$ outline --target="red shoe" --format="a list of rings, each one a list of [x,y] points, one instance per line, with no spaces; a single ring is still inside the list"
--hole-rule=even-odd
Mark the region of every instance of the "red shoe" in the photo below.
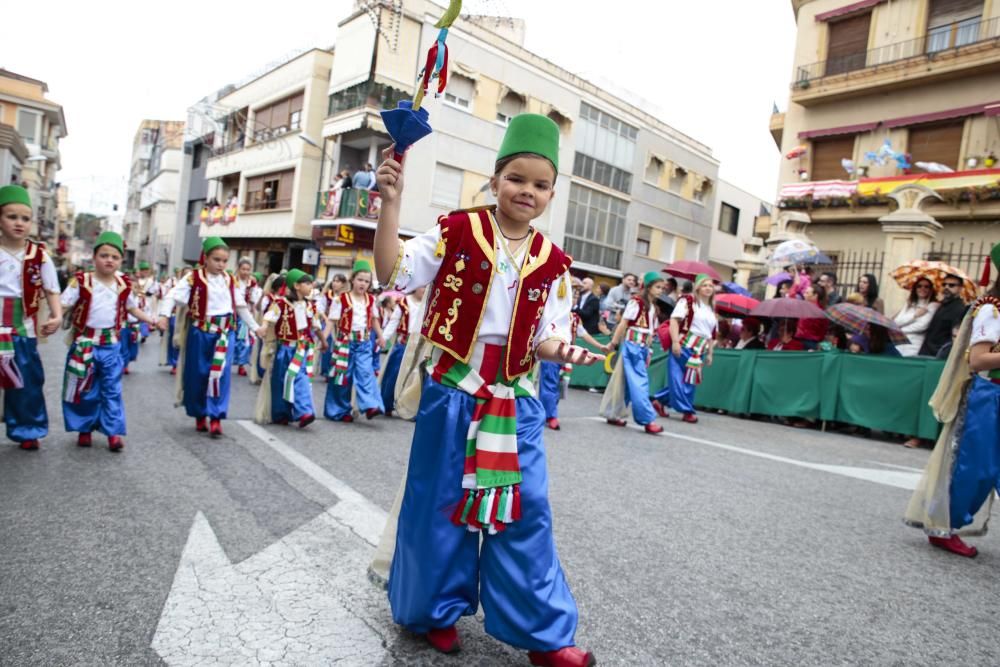
[[[298,424],[299,428],[305,428],[315,421],[315,415],[311,414],[304,416],[300,419]]]
[[[126,366],[123,371],[124,375],[129,375],[130,373],[130,371],[128,367]]]
[[[698,423],[698,417],[693,413],[685,413],[682,417],[682,421],[684,422],[693,424]]]
[[[275,420],[273,423],[277,425],[289,425],[290,421],[287,419],[281,419],[279,420]]]
[[[19,447],[23,450],[38,450],[40,446],[39,439],[32,439],[30,440],[26,440],[20,443]]]
[[[123,439],[119,436],[109,436],[108,441],[109,450],[114,452],[118,452],[123,449],[124,445]]]
[[[381,414],[381,410],[377,408],[370,408],[365,411],[365,415],[368,420],[370,420],[377,416]]]
[[[176,376],[177,372],[177,368],[178,367],[174,366],[171,368],[170,375],[175,376]]]
[[[663,427],[658,424],[654,423],[649,423],[644,426],[645,432],[651,434],[658,434],[664,431]]]
[[[654,399],[652,402],[652,405],[656,411],[659,416],[663,418],[669,418],[669,414],[666,409],[659,401]]]
[[[247,372],[244,366],[240,366],[238,370],[238,375],[241,376],[247,376]]]
[[[627,423],[623,420],[619,419],[607,418],[607,423],[611,425],[621,427],[625,427]]]
[[[560,424],[557,418],[551,418],[546,420],[546,426],[552,430],[560,430]]]
[[[92,436],[90,432],[82,432],[78,434],[78,438],[77,445],[80,447],[92,447]]]
[[[223,435],[223,431],[221,425],[221,421],[218,419],[211,419],[210,422],[210,429],[209,427],[210,435],[214,438],[219,437]]]
[[[531,665],[542,667],[591,667],[597,664],[596,659],[592,653],[584,651],[576,647],[565,647],[559,650],[544,652],[530,651],[528,655]]]
[[[200,417],[196,419],[196,431],[201,432],[207,432],[208,430],[207,421],[205,417]]]
[[[929,542],[934,546],[967,558],[974,558],[978,552],[976,548],[967,544],[957,535],[953,535],[947,538],[928,536]]]
[[[454,625],[449,627],[441,629],[433,629],[427,632],[425,636],[427,640],[437,651],[447,654],[452,654],[458,652],[461,647],[457,631]]]

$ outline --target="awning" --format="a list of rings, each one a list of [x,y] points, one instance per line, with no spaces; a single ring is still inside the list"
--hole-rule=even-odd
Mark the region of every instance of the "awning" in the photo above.
[[[323,137],[330,137],[337,136],[347,132],[361,128],[364,122],[365,114],[363,111],[357,111],[348,116],[325,123],[323,127]]]
[[[888,194],[900,186],[912,184],[921,184],[937,191],[964,188],[997,185],[1000,181],[1000,169],[983,169],[940,174],[923,173],[894,177],[863,179],[858,183],[857,192],[861,195],[869,195]]]
[[[882,122],[886,128],[902,127],[932,122],[959,118],[981,114],[992,115],[1000,115],[1000,101],[959,108],[892,119]]]
[[[815,199],[837,197],[849,197],[858,190],[858,183],[854,181],[827,180],[821,181],[795,183],[782,186],[779,195],[779,201],[787,199],[796,199],[811,195]]]
[[[816,15],[815,20],[818,22],[824,22],[839,18],[874,7],[886,1],[887,0],[860,0],[860,1],[835,9],[827,11]]]
[[[829,128],[804,131],[798,134],[799,139],[805,139],[850,134],[854,134],[871,131],[877,128],[879,124],[878,122],[865,123]]]
[[[346,225],[362,229],[375,230],[377,227],[377,221],[368,220],[356,218],[331,218],[329,219],[313,219],[310,224],[314,227],[329,227],[342,225]],[[399,234],[410,237],[414,237],[422,233],[412,230],[404,228],[399,228]]]

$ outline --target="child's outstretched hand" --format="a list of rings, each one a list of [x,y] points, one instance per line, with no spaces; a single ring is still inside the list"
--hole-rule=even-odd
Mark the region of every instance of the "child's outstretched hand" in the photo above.
[[[403,187],[402,164],[394,158],[394,145],[390,145],[382,154],[383,160],[376,173],[376,180],[383,203],[393,203],[399,200]]]

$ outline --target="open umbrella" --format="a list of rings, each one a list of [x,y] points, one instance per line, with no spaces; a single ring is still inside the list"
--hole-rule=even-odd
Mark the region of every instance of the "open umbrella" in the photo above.
[[[738,294],[720,294],[715,297],[716,310],[721,313],[740,316],[748,316],[753,309],[760,305],[759,301],[751,297]]]
[[[788,281],[792,281],[793,277],[787,272],[782,271],[772,275],[767,278],[766,282],[768,285],[772,285],[776,286],[783,282]]]
[[[736,294],[750,297],[751,293],[745,287],[733,282],[724,282],[722,285],[723,291],[732,294]]]
[[[714,280],[721,282],[722,278],[718,272],[706,263],[689,260],[678,260],[666,266],[663,271],[675,277],[690,280],[694,280],[697,275],[702,274],[706,274]]]
[[[830,320],[855,333],[867,334],[871,325],[882,326],[888,330],[890,340],[897,344],[906,344],[910,341],[894,321],[881,313],[870,308],[849,303],[839,303],[832,306],[826,311],[826,315]]]
[[[820,251],[812,244],[800,239],[792,239],[783,242],[774,248],[768,262],[775,266],[788,266],[798,264],[833,264],[832,260]]]
[[[952,275],[962,279],[962,298],[969,303],[977,297],[977,290],[975,282],[962,270],[940,261],[914,260],[898,267],[890,274],[902,288],[909,290],[922,277],[926,278],[934,284],[936,292],[941,293],[945,276]]]
[[[779,297],[765,300],[751,310],[749,314],[756,317],[803,319],[820,319],[824,317],[824,311],[812,303],[799,299]]]

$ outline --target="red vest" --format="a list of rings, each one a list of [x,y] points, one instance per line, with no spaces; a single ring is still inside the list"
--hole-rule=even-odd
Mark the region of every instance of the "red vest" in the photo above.
[[[284,297],[278,297],[273,303],[278,309],[279,316],[275,326],[275,335],[282,343],[296,343],[302,335],[310,335],[311,329],[307,327],[305,331],[298,331],[294,309],[294,303]],[[306,309],[307,325],[311,324],[317,316],[315,304],[311,302],[306,302]]]
[[[93,272],[78,272],[75,277],[79,291],[79,298],[72,314],[72,324],[74,332],[79,333],[86,329],[93,295]],[[119,332],[126,324],[128,298],[132,288],[131,280],[125,275],[121,275],[117,277],[118,287],[118,296],[116,318],[114,329]]]
[[[43,298],[44,290],[42,282],[41,268],[46,256],[45,245],[27,239],[22,267],[22,297],[23,317],[28,318],[33,317],[38,311]]]
[[[443,261],[432,286],[430,301],[421,332],[428,341],[465,363],[469,362],[485,311],[495,271],[495,239],[492,218],[493,207],[451,213],[439,219],[442,241],[438,250],[443,253]],[[504,377],[509,381],[529,372],[534,364],[533,342],[549,294],[569,267],[572,259],[540,233],[532,229],[526,243],[529,257],[521,271],[507,341],[506,356],[503,362]]]
[[[354,311],[354,302],[349,291],[345,291],[339,295],[341,306],[341,315],[338,325],[339,336],[342,338],[348,337],[352,331]],[[374,295],[370,294],[366,294],[366,329],[371,330],[376,301]]]
[[[648,329],[650,325],[649,314],[649,305],[647,301],[640,296],[636,296],[631,299],[638,304],[639,310],[638,314],[635,319],[627,320],[628,325],[644,329]]]
[[[247,286],[245,288],[245,302],[249,308],[252,304],[252,293],[253,289],[257,287],[258,284],[255,278],[251,276],[248,280]]]
[[[207,320],[208,289],[208,279],[204,268],[199,268],[191,273],[187,278],[191,286],[188,305],[190,318],[201,321]],[[222,273],[226,278],[231,297],[232,313],[236,314],[235,287],[235,281],[232,276],[227,273]]]

